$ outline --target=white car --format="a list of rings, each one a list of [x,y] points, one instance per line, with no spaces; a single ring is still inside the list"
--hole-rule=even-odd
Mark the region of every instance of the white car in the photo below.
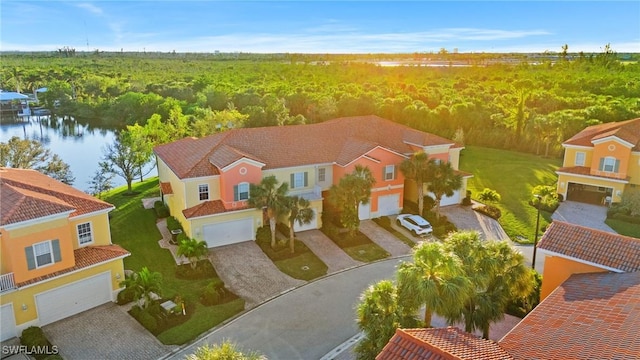
[[[426,220],[419,215],[409,214],[402,214],[397,216],[396,220],[399,225],[407,229],[412,232],[416,236],[427,235],[431,234],[433,230],[431,224]]]

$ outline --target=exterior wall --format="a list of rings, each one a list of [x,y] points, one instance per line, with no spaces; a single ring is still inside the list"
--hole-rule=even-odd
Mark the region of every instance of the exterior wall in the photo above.
[[[108,213],[102,213],[87,217],[79,217],[71,218],[69,224],[71,232],[73,235],[74,241],[73,248],[76,249],[80,247],[78,236],[77,227],[78,224],[83,224],[89,222],[91,223],[93,242],[83,246],[111,245],[111,237]]]
[[[260,182],[262,178],[262,172],[260,167],[248,162],[241,161],[234,166],[227,169],[220,175],[220,182],[219,186],[220,200],[222,200],[226,209],[231,209],[235,207],[233,205],[234,201],[234,186],[245,182],[250,184],[252,183],[256,184]],[[236,207],[247,205],[243,201],[241,205],[236,201]],[[195,190],[197,195],[197,186]]]
[[[449,150],[448,160],[451,164],[454,170],[459,170],[459,161],[461,150],[464,148],[454,148]]]
[[[199,195],[199,185],[208,185],[209,191],[209,196],[208,200],[219,200],[220,198],[220,177],[216,176],[209,177],[205,177],[184,179],[183,181],[185,193],[185,199],[186,209],[197,205],[207,200],[200,200]]]
[[[38,326],[38,317],[35,300],[35,295],[70,283],[108,271],[111,273],[111,285],[112,301],[116,300],[117,294],[120,290],[119,284],[124,278],[124,268],[122,259],[113,261],[80,271],[72,273],[47,281],[40,282],[34,285],[3,293],[0,299],[0,305],[13,303],[14,314],[19,332],[32,325]],[[22,310],[22,304],[26,305],[26,310]],[[118,275],[121,279],[116,279]]]
[[[9,231],[4,228],[0,230],[2,242],[2,260],[10,259],[11,268],[5,270],[8,272],[13,272],[15,283],[21,283],[54,272],[66,269],[75,266],[75,261],[73,252],[77,239],[75,232],[75,227],[73,233],[68,219],[66,217],[47,221],[24,227],[13,229]],[[61,261],[52,263],[36,269],[29,270],[25,253],[25,248],[34,244],[44,241],[58,239],[60,247]]]
[[[166,164],[163,160],[156,156],[157,162],[158,174],[160,182],[170,182],[173,191],[173,195],[164,195],[164,200],[169,209],[171,215],[178,219],[185,228],[186,220],[182,212],[186,207],[186,200],[185,185],[182,180],[180,180]]]
[[[540,302],[545,298],[573,274],[599,272],[603,272],[607,271],[601,268],[585,264],[560,257],[547,255],[545,259],[542,285],[541,289]]]
[[[628,172],[629,180],[630,184],[637,185],[635,186],[640,186],[640,152],[634,152],[631,156],[629,164]]]
[[[254,230],[257,230],[258,227],[262,226],[262,211],[255,209],[245,209],[247,210],[242,210],[198,218],[188,221],[189,225],[189,230],[188,235],[198,240],[204,240],[203,235],[203,226],[211,224],[243,219],[251,217],[253,220]],[[254,231],[252,240],[255,240],[255,231]]]
[[[327,190],[330,188],[333,183],[333,167],[330,163],[325,165],[319,165],[315,167],[316,172],[315,177],[316,184],[320,187],[322,191]],[[319,170],[321,169],[325,169],[325,181],[320,181],[319,178]]]
[[[564,156],[563,161],[563,167],[567,167],[582,166],[590,167],[593,159],[593,148],[586,148],[566,147]],[[576,155],[579,151],[585,154],[585,160],[584,165],[580,165],[576,164]]]
[[[629,162],[631,154],[631,149],[616,141],[611,140],[600,143],[594,145],[593,156],[591,163],[591,174],[596,175],[603,175],[623,179],[627,178],[627,170],[629,167]],[[606,172],[598,170],[600,159],[605,157],[613,157],[620,161],[619,169],[618,173]]]
[[[265,170],[263,173],[263,177],[271,176],[275,176],[278,181],[278,185],[285,182],[289,184],[289,194],[293,195],[313,192],[317,183],[317,176],[316,167],[312,165],[308,166],[292,167],[286,168]],[[302,173],[307,171],[307,186],[304,187],[292,188],[291,179],[291,175],[295,173]],[[330,172],[324,175],[328,176]],[[328,181],[331,178],[327,178]]]
[[[623,183],[616,182],[601,178],[576,176],[564,174],[559,174],[558,183],[558,191],[566,200],[568,187],[569,182],[589,185],[601,187],[613,188],[612,202],[621,202],[621,195],[625,188],[625,184]]]

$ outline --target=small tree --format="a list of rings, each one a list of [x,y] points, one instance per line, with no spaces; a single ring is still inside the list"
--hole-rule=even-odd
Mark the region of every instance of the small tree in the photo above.
[[[428,185],[428,190],[434,194],[436,206],[435,206],[437,218],[440,218],[440,204],[443,196],[452,196],[456,190],[462,189],[462,176],[456,173],[449,162],[443,162],[439,163],[434,163],[431,167],[431,172],[430,181]]]
[[[532,197],[530,201],[530,204],[535,207],[540,207],[541,209],[545,209],[549,211],[554,211],[557,207],[559,203],[558,196],[555,186],[539,185],[534,187],[532,191]]]
[[[197,348],[195,353],[187,356],[185,360],[267,360],[266,357],[254,352],[246,354],[242,353],[237,347],[236,345],[228,341],[225,341],[221,344],[215,344],[212,346],[207,345]]]
[[[146,309],[153,300],[152,293],[159,295],[161,294],[162,276],[159,272],[151,272],[147,267],[143,267],[140,271],[129,276],[120,284],[121,287],[132,290],[134,298],[142,309]]]
[[[496,191],[488,188],[484,188],[478,195],[478,199],[483,202],[496,203],[500,201],[501,201],[501,197],[499,193]]]
[[[372,186],[375,184],[375,180],[369,168],[357,164],[353,172],[342,177],[337,185],[331,185],[329,196],[329,201],[341,210],[341,215],[340,219],[343,226],[348,229],[352,237],[357,232],[360,222],[358,211],[360,204],[367,204],[370,200]]]
[[[113,188],[112,180],[115,175],[104,169],[99,169],[95,171],[94,175],[89,183],[90,186],[89,191],[90,194],[99,198],[101,197],[101,194]]]
[[[112,173],[121,177],[127,182],[128,193],[132,193],[132,183],[136,175],[139,175],[141,170],[149,161],[150,157],[143,147],[140,142],[134,140],[128,132],[121,132],[116,138],[113,144],[107,145],[104,151],[104,155],[103,160],[100,164],[101,168],[105,169]]]
[[[41,172],[57,180],[70,185],[75,181],[69,166],[56,154],[53,154],[39,142],[35,140],[23,140],[14,135],[7,143],[0,143],[0,166],[13,168],[32,169]]]
[[[200,241],[192,238],[188,238],[181,241],[178,246],[177,251],[177,256],[183,256],[187,257],[190,261],[190,265],[192,269],[195,269],[199,260],[208,254],[208,249],[206,241]]]
[[[288,213],[287,204],[288,183],[283,183],[278,186],[278,181],[275,176],[269,176],[262,179],[260,184],[251,184],[250,189],[249,204],[253,207],[257,209],[266,211],[267,219],[268,217],[271,233],[271,248],[275,247],[276,223],[278,218]]]
[[[402,172],[406,179],[414,181],[417,185],[418,209],[420,215],[422,215],[424,210],[424,186],[431,181],[430,176],[434,162],[428,158],[427,154],[423,152],[417,152],[410,158],[403,161],[400,165],[400,171]]]
[[[360,302],[357,308],[357,321],[359,329],[364,332],[364,337],[358,344],[355,350],[358,359],[374,359],[380,352],[401,324],[401,313],[397,296],[397,290],[394,284],[388,280],[383,280],[365,290],[360,298]]]
[[[309,224],[314,218],[315,214],[312,208],[310,208],[310,202],[302,197],[294,196],[288,197],[286,206],[290,212],[288,219],[290,238],[289,242],[291,253],[295,253],[295,244],[294,246],[295,239],[294,228],[296,221],[301,226],[305,224]]]

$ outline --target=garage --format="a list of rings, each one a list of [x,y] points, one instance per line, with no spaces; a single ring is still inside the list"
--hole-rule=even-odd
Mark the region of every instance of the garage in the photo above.
[[[253,218],[247,218],[238,220],[231,221],[207,225],[203,225],[203,236],[209,248],[227,245],[255,239],[255,231],[253,227]]]
[[[110,272],[107,272],[88,278],[35,295],[36,304],[40,327],[76,314],[82,312],[111,301],[111,289]]]
[[[370,201],[366,204],[360,203],[358,210],[358,216],[360,220],[363,220],[370,219]]]
[[[400,194],[391,194],[393,195],[380,196],[378,199],[378,216],[385,216],[398,214],[401,208],[400,201]]]
[[[440,205],[441,206],[455,205],[460,203],[460,191],[456,189],[451,197],[443,196],[441,200]],[[434,198],[436,198],[435,197],[432,192],[428,195]]]
[[[317,229],[317,221],[318,217],[316,209],[313,209],[314,214],[313,218],[309,224],[305,224],[301,225],[297,222],[294,223],[294,231],[296,232]]]
[[[8,304],[0,306],[0,317],[1,321],[0,326],[0,342],[17,336],[16,326],[15,322],[15,318],[12,304]]]

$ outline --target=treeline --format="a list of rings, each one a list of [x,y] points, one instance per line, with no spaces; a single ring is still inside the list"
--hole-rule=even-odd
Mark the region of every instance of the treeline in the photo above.
[[[144,125],[153,116],[163,122],[188,123],[190,135],[201,136],[232,127],[278,126],[303,123],[315,123],[342,116],[375,114],[393,121],[469,144],[502,148],[555,156],[561,153],[560,143],[590,124],[625,120],[640,116],[640,65],[636,62],[621,62],[620,57],[607,46],[601,54],[559,54],[554,61],[542,56],[528,62],[526,57],[517,63],[433,67],[421,66],[403,66],[387,67],[361,61],[322,61],[324,55],[317,55],[317,62],[310,54],[301,59],[287,53],[279,61],[254,58],[217,60],[213,57],[139,58],[134,54],[109,57],[93,56],[69,57],[5,55],[0,68],[0,85],[3,89],[31,92],[43,86],[49,91],[37,94],[41,104],[55,113],[102,126],[121,128],[134,124]],[[407,54],[408,58],[421,59],[425,54]],[[442,56],[460,56],[443,52]]]

